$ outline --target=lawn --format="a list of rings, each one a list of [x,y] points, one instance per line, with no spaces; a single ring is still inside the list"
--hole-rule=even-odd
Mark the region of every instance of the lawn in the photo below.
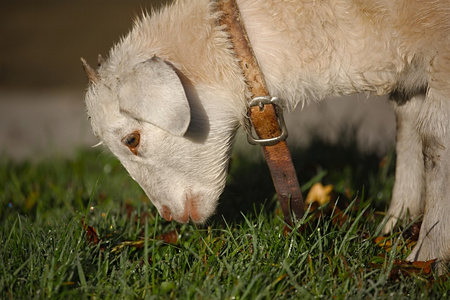
[[[216,215],[205,225],[167,223],[161,218],[139,187],[110,154],[96,151],[81,151],[73,159],[57,158],[16,163],[5,157],[0,158],[0,235],[2,246],[0,250],[0,299],[62,298],[117,299],[141,298],[188,299],[372,299],[409,299],[446,298],[450,284],[442,277],[438,278],[425,267],[421,270],[398,262],[407,256],[411,244],[406,233],[395,233],[387,239],[393,250],[377,245],[373,240],[380,235],[380,224],[389,199],[393,183],[394,153],[384,157],[356,152],[351,142],[338,147],[315,142],[307,149],[294,150],[294,158],[305,196],[312,183],[333,184],[332,201],[305,216],[292,231],[286,231],[265,163],[234,153],[228,183]]]

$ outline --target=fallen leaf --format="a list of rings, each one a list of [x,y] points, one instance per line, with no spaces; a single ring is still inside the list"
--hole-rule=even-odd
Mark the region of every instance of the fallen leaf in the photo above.
[[[413,267],[417,269],[421,269],[423,273],[428,274],[430,274],[432,271],[432,264],[437,260],[435,259],[427,261],[416,261],[412,262]]]
[[[330,195],[333,189],[333,185],[329,185],[323,186],[322,183],[315,183],[311,188],[305,200],[305,204],[308,205],[314,202],[320,203],[319,204],[319,205],[323,205],[329,202],[331,197]]]
[[[157,237],[158,240],[163,240],[165,243],[170,244],[176,245],[178,241],[178,237],[179,235],[177,231],[176,230],[172,230],[172,231],[165,233],[164,233]]]
[[[121,242],[112,248],[110,252],[113,253],[121,251],[124,247],[130,247],[138,249],[143,248],[145,244],[145,240],[143,239],[139,239],[141,240],[133,241],[125,241]],[[158,236],[154,239],[148,239],[149,242],[152,242],[161,241],[161,240],[167,244],[171,244],[173,245],[177,244],[178,238],[178,234],[176,230],[171,231]]]
[[[127,246],[139,249],[145,246],[145,240],[139,240],[137,241],[125,241],[121,242],[117,245],[112,248],[110,252],[112,253],[119,252],[125,247]],[[153,241],[152,239],[151,241]]]
[[[96,245],[99,243],[100,239],[97,233],[95,228],[86,224],[84,220],[84,217],[82,217],[81,222],[81,224],[86,232],[86,236],[90,244],[91,243],[92,245]]]
[[[374,239],[374,243],[381,247],[385,249],[385,251],[390,252],[392,249],[392,240],[391,238],[381,237],[377,237]],[[417,240],[407,240],[405,244],[401,244],[397,245],[396,250],[401,252],[404,253],[413,249],[413,247],[417,244]]]
[[[404,260],[397,260],[397,259],[393,261],[392,270],[390,271],[389,278],[392,279],[397,279],[401,276],[408,277],[412,275],[431,275],[433,271],[433,264],[436,260],[436,259],[425,261],[416,261],[412,262]],[[372,262],[371,266],[375,268],[380,268],[384,266],[384,262],[388,259],[384,255],[380,255],[376,257],[378,262]]]
[[[427,261],[416,261],[412,262],[403,260],[394,260],[392,269],[389,275],[389,278],[394,280],[399,278],[400,276],[407,277],[414,275],[432,275],[432,266],[436,259]]]
[[[149,219],[154,217],[154,215],[149,213],[151,212],[146,210],[142,210],[138,216],[137,212],[137,208],[134,206],[128,201],[126,201],[124,206],[121,208],[126,212],[128,220],[132,220],[136,223],[139,223],[139,225],[144,225],[147,221]]]
[[[420,232],[422,221],[421,221],[413,223],[409,228],[407,228],[402,234],[405,239],[409,239],[414,241],[418,241],[418,239]]]
[[[392,269],[389,275],[390,279],[396,280],[402,277],[409,277],[413,275],[423,275],[427,276],[432,274],[433,268],[433,264],[437,259],[425,261],[413,261],[413,262],[402,260],[394,260]],[[407,242],[397,245],[396,250],[405,253],[411,251],[417,243],[417,241],[420,231],[421,222],[418,222],[409,227],[410,228],[401,234],[406,241]],[[374,243],[383,248],[388,252],[392,250],[393,246],[392,242],[392,238],[380,237],[375,237]],[[379,268],[383,265],[386,258],[383,254],[377,257],[383,259],[378,263],[371,263],[372,266]],[[433,278],[429,279],[433,281]]]
[[[332,221],[333,225],[339,225],[341,228],[348,219],[348,217],[339,207],[335,206],[333,207],[334,211]]]
[[[305,233],[311,226],[315,222],[320,219],[331,219],[333,225],[340,226],[342,227],[349,219],[353,213],[359,213],[360,198],[356,198],[351,202],[347,196],[351,192],[347,189],[344,189],[344,193],[340,193],[334,190],[332,185],[323,186],[321,183],[316,183],[311,188],[304,203],[304,209],[312,215],[305,224],[299,228],[300,233]],[[289,227],[284,227],[284,235],[290,234],[291,230]],[[351,204],[352,208],[348,209]]]

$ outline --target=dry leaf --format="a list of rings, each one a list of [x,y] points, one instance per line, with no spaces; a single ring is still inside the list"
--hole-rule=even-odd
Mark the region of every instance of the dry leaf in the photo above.
[[[140,239],[142,240],[132,241],[127,241],[121,242],[117,245],[111,249],[111,253],[117,252],[121,251],[124,247],[130,247],[138,249],[143,248],[145,244],[145,239]],[[173,244],[173,245],[177,244],[178,238],[178,234],[176,230],[175,230],[168,232],[156,237],[155,239],[150,239],[147,241],[152,242],[153,242],[161,240],[165,242],[167,244]]]
[[[86,236],[88,240],[88,242],[92,244],[92,245],[96,245],[99,243],[100,239],[94,227],[87,225],[84,221],[84,217],[82,217],[81,222],[81,224],[86,232]]]
[[[433,263],[437,260],[435,259],[431,260],[425,261],[416,261],[412,262],[403,260],[394,260],[393,262],[392,269],[389,275],[389,279],[396,280],[400,278],[400,276],[407,277],[414,275],[423,275],[427,276],[432,274],[433,268]],[[381,268],[385,263],[371,263],[372,267]],[[385,261],[386,257],[383,255],[378,256]]]
[[[331,197],[330,195],[333,189],[333,185],[329,185],[323,186],[322,183],[315,183],[311,188],[305,200],[305,204],[308,205],[314,202],[316,202],[320,204],[318,205],[323,205],[329,202]]]
[[[403,260],[394,260],[392,269],[389,275],[389,278],[394,280],[398,279],[402,276],[407,277],[414,275],[423,275],[427,276],[431,274],[433,269],[433,263],[437,260],[435,259],[431,260],[425,261],[416,261],[412,262]],[[416,222],[418,223],[413,224],[409,229],[402,234],[404,238],[407,238],[406,245],[398,245],[396,249],[398,251],[402,251],[402,253],[412,250],[417,243],[417,238],[420,232],[421,222]],[[377,245],[384,248],[388,252],[392,250],[392,238],[378,237],[373,240]],[[372,263],[372,267],[381,267],[381,264]],[[383,255],[379,256],[386,261],[386,257]]]
[[[162,240],[166,243],[169,244],[177,245],[179,235],[177,231],[176,230],[172,230],[172,231],[165,233],[162,234],[155,239]]]
[[[394,260],[392,269],[388,277],[393,280],[398,279],[400,276],[407,277],[414,275],[428,275],[432,274],[432,264],[437,260],[433,259],[428,261],[418,261],[412,262],[401,260]]]
[[[348,221],[349,217],[348,213],[358,212],[359,199],[355,198],[356,203],[352,209],[348,210],[346,209],[353,203],[346,195],[350,194],[348,189],[344,190],[345,194],[339,193],[334,190],[332,185],[328,185],[324,186],[320,183],[316,183],[311,188],[304,203],[304,209],[313,215],[309,220],[308,225],[322,218],[327,219],[331,219],[332,223],[337,226],[343,226],[344,223]],[[305,225],[299,228],[300,232],[305,233],[309,226],[305,224]],[[290,228],[285,228],[284,233],[285,235],[290,232]]]
[[[143,240],[139,240],[137,241],[127,241],[121,242],[117,245],[112,248],[110,252],[113,253],[121,251],[124,247],[128,246],[139,249],[145,246],[145,241]]]
[[[419,222],[416,222],[407,228],[402,234],[405,239],[409,239],[414,241],[418,241],[418,239],[420,232],[422,221],[417,221]]]
[[[135,206],[133,206],[130,202],[126,201],[124,206],[121,208],[126,212],[128,220],[132,220],[136,223],[140,222],[139,223],[140,225],[144,225],[147,221],[149,219],[153,217],[155,215],[150,214],[150,212],[146,210],[141,211],[140,215],[136,214],[137,210]],[[131,217],[134,216],[134,218]]]
[[[390,238],[382,237],[378,237],[374,239],[375,244],[385,249],[385,251],[390,252],[392,248],[392,242]],[[413,247],[417,244],[417,240],[407,240],[405,248],[403,244],[396,247],[397,251],[402,251],[403,254],[407,251],[412,250]]]

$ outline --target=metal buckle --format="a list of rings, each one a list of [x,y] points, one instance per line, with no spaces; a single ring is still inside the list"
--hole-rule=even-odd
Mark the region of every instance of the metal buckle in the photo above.
[[[252,130],[252,125],[250,119],[247,128],[246,126],[247,134],[247,139],[250,144],[255,145],[268,146],[272,146],[278,143],[287,139],[288,133],[286,125],[284,121],[283,112],[283,107],[282,103],[280,99],[276,97],[266,96],[260,96],[252,99],[249,103],[249,108],[256,106],[259,106],[262,111],[264,109],[264,105],[269,104],[275,105],[274,106],[279,126],[281,130],[281,134],[277,137],[264,139],[254,138]]]

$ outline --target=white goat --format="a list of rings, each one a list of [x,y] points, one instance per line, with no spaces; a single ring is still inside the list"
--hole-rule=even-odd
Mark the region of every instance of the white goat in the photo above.
[[[271,95],[284,99],[286,108],[292,109],[299,103],[320,100],[326,96],[356,93],[391,94],[398,125],[396,179],[386,232],[401,218],[414,219],[424,214],[418,245],[410,255],[409,260],[426,260],[436,258],[443,263],[450,260],[450,198],[450,0],[239,0],[238,4],[250,39],[263,72]],[[213,0],[180,0],[150,16],[144,15],[125,38],[112,49],[106,62],[95,72],[88,69],[91,82],[86,101],[94,133],[119,159],[134,179],[140,184],[163,217],[168,220],[203,222],[214,212],[218,198],[224,187],[231,147],[238,127],[246,122],[246,86],[227,35],[219,24],[220,12]]]

